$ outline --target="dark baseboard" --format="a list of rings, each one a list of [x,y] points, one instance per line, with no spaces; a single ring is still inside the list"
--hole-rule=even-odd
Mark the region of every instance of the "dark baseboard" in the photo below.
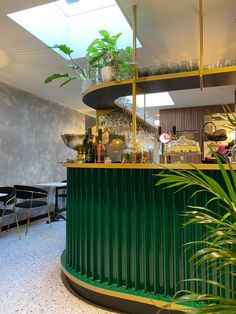
[[[117,311],[120,313],[137,314],[158,314],[156,313],[165,314],[182,314],[183,311],[163,309],[151,304],[147,304],[126,299],[118,298],[113,296],[105,295],[96,292],[85,288],[76,283],[69,278],[64,274],[63,279],[67,282],[66,286],[69,286],[73,290],[73,294],[76,294],[84,299],[97,306],[105,308],[109,310],[110,309]]]

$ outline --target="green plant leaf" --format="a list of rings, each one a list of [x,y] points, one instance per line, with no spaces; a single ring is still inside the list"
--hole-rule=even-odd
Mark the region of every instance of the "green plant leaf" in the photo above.
[[[60,83],[60,87],[62,87],[67,84],[71,81],[79,78],[75,77],[70,77],[69,79],[65,81],[61,84]]]
[[[104,37],[109,37],[110,35],[110,33],[106,30],[100,30],[99,33],[101,35]]]
[[[56,44],[53,46],[47,48],[56,49],[58,49],[65,54],[69,56],[74,52],[71,48],[64,44],[61,44],[59,45]]]
[[[47,84],[51,82],[56,79],[61,78],[69,77],[71,75],[68,73],[62,73],[64,74],[60,73],[55,73],[49,76],[45,79],[44,83]]]

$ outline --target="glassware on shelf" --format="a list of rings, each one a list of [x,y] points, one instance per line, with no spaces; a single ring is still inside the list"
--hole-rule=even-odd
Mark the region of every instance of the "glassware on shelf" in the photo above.
[[[189,65],[190,71],[195,71],[199,69],[200,60],[198,59],[190,59],[189,61]]]

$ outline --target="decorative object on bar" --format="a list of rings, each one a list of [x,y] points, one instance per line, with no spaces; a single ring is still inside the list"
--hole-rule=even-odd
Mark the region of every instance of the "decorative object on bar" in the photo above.
[[[196,194],[196,187],[199,188],[198,195],[207,192],[210,197],[205,206],[196,205],[196,199],[193,207],[188,205],[189,211],[184,212],[183,216],[188,218],[184,224],[184,228],[188,226],[201,228],[202,238],[191,242],[187,244],[189,249],[191,247],[193,254],[190,260],[194,268],[193,274],[197,277],[185,279],[189,282],[199,283],[198,287],[196,291],[180,291],[176,294],[177,302],[196,302],[199,306],[193,309],[189,309],[188,313],[203,314],[209,314],[218,313],[231,314],[236,313],[236,306],[235,291],[231,290],[235,280],[236,255],[235,251],[236,241],[235,213],[236,195],[236,174],[230,163],[227,161],[228,171],[224,168],[219,156],[212,150],[212,153],[216,159],[219,166],[224,188],[215,180],[193,165],[192,166],[193,170],[173,170],[167,169],[172,172],[158,174],[157,177],[161,178],[155,186],[163,185],[168,188],[178,187],[179,191],[187,188],[191,186],[194,190],[192,197]],[[228,283],[223,279],[226,275],[228,278]]]
[[[92,67],[88,64],[86,69],[84,69],[72,58],[72,54],[74,51],[69,47],[64,44],[60,44],[62,45],[55,45],[48,48],[54,49],[58,49],[62,52],[69,57],[71,63],[70,64],[66,63],[65,67],[69,67],[72,71],[73,70],[75,74],[73,76],[72,74],[68,72],[62,73],[55,73],[47,77],[44,82],[46,84],[50,83],[56,79],[58,79],[65,78],[66,80],[62,83],[60,84],[60,88],[61,87],[67,84],[71,81],[76,80],[81,80],[85,82],[84,84],[86,84],[81,88],[84,90],[94,85],[96,80],[98,77],[96,68]]]
[[[122,34],[120,33],[113,35],[106,30],[100,30],[99,33],[102,37],[94,39],[94,41],[88,46],[86,56],[88,62],[91,68],[96,70],[101,68],[101,76],[102,82],[106,82],[116,80],[118,81],[126,78],[130,76],[130,67],[132,51],[132,48],[128,46],[124,49],[120,49],[117,45],[117,41]]]
[[[209,148],[210,147],[220,154],[220,157],[232,160],[231,155],[231,151],[236,142],[236,117],[235,112],[231,111],[229,105],[223,105],[223,109],[224,113],[215,113],[209,114],[204,116],[204,120],[205,122],[203,126],[202,133],[202,140],[203,162],[208,163],[217,163]]]
[[[62,134],[61,137],[66,146],[67,146],[72,149],[77,151],[77,158],[76,158],[78,162],[84,162],[85,160],[85,154],[84,143],[86,138],[86,134]],[[94,137],[93,139],[95,140]]]
[[[123,150],[122,159],[122,163],[139,163],[137,164],[143,163],[145,164],[151,162],[150,158],[151,156],[150,151],[145,151],[139,146],[135,147],[128,147]]]
[[[217,129],[215,123],[211,121],[208,122],[207,122],[203,125],[203,129],[204,139],[207,141],[216,141],[214,142],[221,141],[225,141],[227,138],[226,130],[224,129]],[[208,132],[210,131],[205,130],[206,126],[210,124],[214,126],[214,131],[212,132]]]

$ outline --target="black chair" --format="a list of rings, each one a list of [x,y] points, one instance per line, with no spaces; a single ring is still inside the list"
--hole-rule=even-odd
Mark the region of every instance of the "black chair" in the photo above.
[[[0,195],[3,194],[3,196],[0,196],[0,215],[1,219],[0,228],[0,233],[2,230],[4,216],[9,216],[8,222],[8,226],[7,230],[8,230],[10,225],[11,219],[14,215],[16,223],[19,236],[20,239],[20,233],[18,219],[16,212],[15,204],[16,198],[16,192],[14,187],[0,187]],[[11,208],[8,206],[12,205],[12,207]]]
[[[15,185],[16,195],[16,207],[22,208],[26,209],[27,221],[25,235],[27,235],[28,229],[30,222],[32,210],[33,208],[37,208],[43,206],[48,206],[48,215],[49,223],[51,222],[50,218],[50,214],[47,196],[48,198],[48,193],[46,190],[33,186],[19,185]],[[17,201],[19,200],[20,199],[25,200],[23,201],[18,203]],[[42,198],[47,199],[45,200],[41,200]]]

